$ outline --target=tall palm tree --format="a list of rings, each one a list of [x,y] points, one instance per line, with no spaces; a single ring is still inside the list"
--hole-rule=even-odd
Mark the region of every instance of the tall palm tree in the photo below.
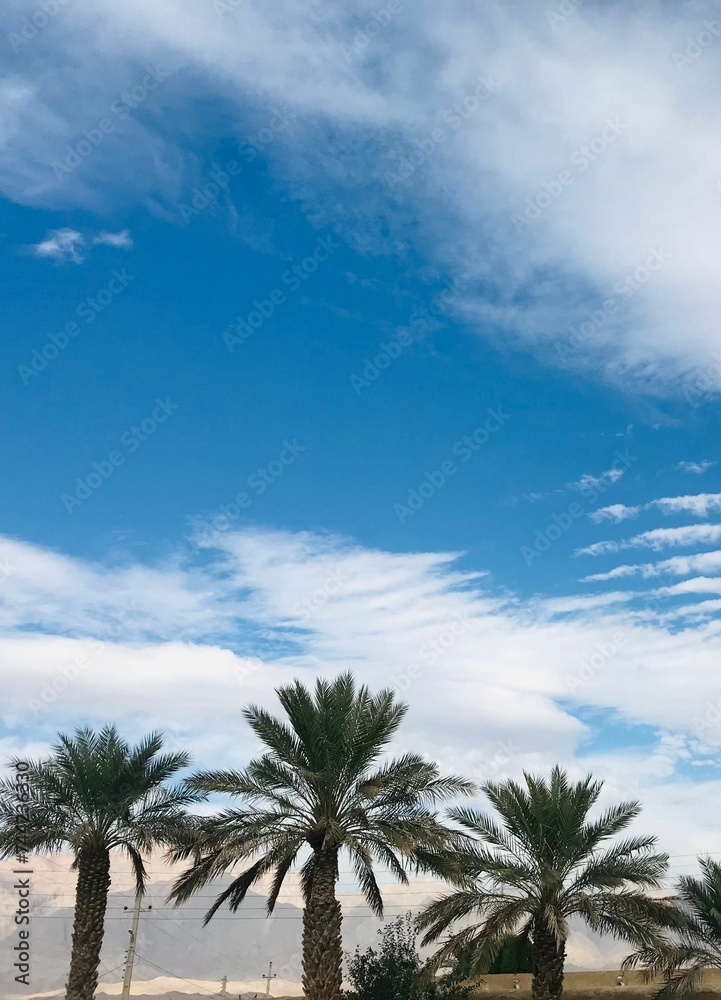
[[[347,854],[370,909],[381,917],[384,903],[373,869],[377,862],[406,884],[408,871],[444,872],[445,849],[459,838],[439,821],[432,809],[435,803],[474,791],[472,783],[457,776],[441,776],[436,765],[411,752],[387,761],[380,758],[408,710],[389,689],[372,696],[366,687],[357,688],[350,672],[331,681],[318,680],[311,692],[299,681],[276,690],[288,722],[252,705],[242,713],[267,750],[241,771],[202,772],[191,779],[191,786],[200,791],[225,793],[243,800],[239,808],[228,808],[204,822],[194,838],[170,853],[173,860],[193,859],[192,865],[177,881],[171,895],[180,903],[218,876],[242,863],[244,869],[220,895],[204,918],[206,923],[226,900],[235,912],[252,886],[265,875],[272,875],[266,909],[271,915],[287,873],[297,864],[303,898],[303,986],[310,1000],[338,1000],[341,994],[342,970],[341,909],[335,894],[340,852]]]
[[[130,857],[138,891],[143,892],[147,878],[144,859],[156,845],[167,844],[180,838],[187,804],[198,799],[199,794],[184,787],[167,785],[168,779],[191,762],[187,752],[160,754],[164,739],[158,732],[148,735],[134,748],[121,739],[114,725],[95,732],[88,728],[77,729],[72,738],[61,734],[48,759],[29,762],[27,772],[30,795],[23,834],[24,846],[29,852],[50,853],[69,849],[75,857],[71,868],[77,871],[76,893],[70,969],[67,986],[66,1000],[92,1000],[96,988],[110,878],[110,852],[117,848]],[[16,814],[15,783],[8,778],[0,783],[0,855],[6,857],[16,852]]]
[[[483,919],[455,931],[435,955],[433,965],[440,966],[451,956],[470,948],[477,972],[493,958],[510,933],[531,936],[533,952],[532,996],[537,1000],[554,1000],[561,997],[569,917],[577,915],[593,929],[646,946],[658,940],[658,925],[675,919],[668,901],[649,898],[645,890],[658,888],[667,869],[667,855],[654,853],[656,838],[649,836],[630,837],[604,845],[624,829],[641,810],[637,802],[619,803],[591,821],[587,817],[603,786],[589,776],[574,784],[559,767],[553,768],[549,780],[525,774],[525,787],[511,780],[482,786],[499,815],[500,821],[470,808],[451,809],[450,816],[477,839],[458,856],[459,889],[429,904],[418,920],[425,931],[424,944],[435,942],[457,921],[477,917]]]
[[[673,939],[666,939],[655,947],[642,949],[627,958],[623,964],[624,968],[633,968],[639,965],[644,966],[643,977],[647,983],[661,975],[665,981],[653,996],[662,1000],[668,1000],[676,996],[684,996],[699,992],[705,969],[721,969],[721,864],[708,857],[700,857],[701,877],[683,876],[678,879],[676,899],[688,918],[688,922]]]

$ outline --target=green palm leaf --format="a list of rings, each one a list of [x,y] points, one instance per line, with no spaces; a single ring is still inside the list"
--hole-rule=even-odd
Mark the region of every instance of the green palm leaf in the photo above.
[[[442,942],[431,964],[434,968],[462,952],[476,970],[487,966],[508,936],[531,935],[534,959],[533,1000],[553,1000],[561,995],[569,918],[579,915],[596,931],[608,933],[643,947],[659,940],[663,928],[671,926],[679,913],[671,902],[651,898],[647,892],[658,887],[667,870],[668,856],[656,853],[654,837],[634,837],[613,841],[638,813],[638,803],[622,803],[605,810],[598,818],[588,819],[603,787],[589,775],[575,783],[557,766],[547,778],[526,774],[523,781],[489,782],[482,788],[497,813],[495,817],[473,809],[456,807],[449,816],[475,841],[456,849],[456,890],[430,904],[419,917],[419,925],[425,932],[424,943]]]
[[[187,841],[196,822],[188,817],[185,809],[203,795],[184,784],[169,783],[191,761],[188,753],[161,753],[164,741],[161,733],[150,733],[134,748],[121,738],[116,728],[109,725],[96,732],[85,726],[70,736],[61,734],[48,759],[30,762],[27,773],[32,796],[28,810],[25,845],[31,852],[47,854],[69,849],[73,856],[72,869],[78,872],[68,996],[90,1000],[95,991],[110,877],[110,851],[119,850],[129,858],[135,877],[137,891],[143,893],[147,878],[145,863],[154,847]],[[0,856],[7,857],[15,853],[15,787],[7,778],[0,782]]]
[[[266,750],[242,771],[200,772],[187,785],[197,792],[229,794],[240,803],[199,824],[190,838],[175,845],[169,857],[191,863],[174,885],[171,897],[181,903],[214,879],[240,866],[243,870],[217,898],[206,919],[225,903],[236,909],[256,882],[269,876],[268,908],[271,912],[288,872],[298,870],[304,901],[304,982],[308,995],[338,998],[341,984],[341,914],[335,895],[339,855],[346,853],[368,905],[377,917],[383,914],[383,900],[374,869],[377,864],[405,883],[409,872],[451,872],[451,855],[463,839],[437,817],[434,809],[438,804],[473,791],[474,785],[461,777],[441,774],[436,765],[411,752],[389,760],[385,754],[408,709],[388,690],[373,694],[364,686],[357,687],[350,672],[329,680],[318,680],[311,691],[298,680],[276,692],[286,717],[279,720],[260,707],[250,706],[242,714]]]

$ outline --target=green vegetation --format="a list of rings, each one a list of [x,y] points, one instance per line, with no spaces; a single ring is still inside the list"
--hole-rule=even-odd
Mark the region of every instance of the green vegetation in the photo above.
[[[118,849],[128,855],[135,875],[137,890],[143,892],[146,876],[144,860],[156,846],[176,842],[185,827],[185,808],[198,798],[198,794],[183,786],[169,786],[168,781],[191,761],[187,753],[160,754],[164,740],[159,733],[149,735],[133,748],[121,739],[114,725],[97,732],[78,728],[73,738],[61,735],[49,758],[29,764],[28,779],[32,797],[28,804],[24,843],[29,851],[49,854],[70,849],[77,874],[75,910],[66,1000],[92,1000],[96,988],[107,901],[110,884],[110,851]],[[0,783],[0,854],[6,858],[16,851],[16,804],[14,783],[7,778]]]
[[[380,946],[354,952],[347,969],[356,1000],[460,1000],[468,995],[467,980],[483,974],[532,972],[533,1000],[561,998],[570,917],[581,918],[591,929],[629,942],[635,949],[623,965],[642,968],[647,981],[662,977],[659,1000],[690,995],[699,988],[704,968],[721,968],[721,865],[707,857],[700,859],[702,878],[681,877],[675,897],[658,897],[669,859],[656,851],[656,837],[623,834],[640,810],[638,802],[619,803],[589,818],[603,787],[590,776],[575,783],[557,766],[547,778],[524,775],[524,785],[510,780],[482,786],[497,816],[458,806],[439,816],[438,805],[476,791],[471,780],[440,774],[438,767],[411,751],[392,759],[386,753],[407,711],[389,689],[373,695],[346,673],[308,689],[298,681],[277,691],[285,719],[251,705],[242,714],[265,750],[242,770],[202,771],[180,783],[170,783],[191,761],[187,752],[162,754],[163,736],[155,732],[131,748],[113,726],[61,736],[46,760],[10,763],[24,772],[31,796],[24,806],[24,846],[31,852],[71,851],[78,880],[66,1000],[92,1000],[96,987],[110,879],[111,851],[129,857],[140,893],[146,885],[145,861],[155,848],[165,847],[167,861],[188,863],[170,894],[179,906],[224,873],[240,869],[206,915],[206,923],[225,902],[235,912],[258,880],[270,875],[267,910],[272,913],[287,874],[297,868],[303,897],[303,983],[308,1000],[340,1000],[342,976],[341,907],[336,895],[341,853],[349,860],[368,906],[377,917],[384,914],[378,867],[404,883],[422,871],[449,883],[452,891],[428,905],[416,921],[399,917],[380,930]],[[0,781],[0,857],[17,854],[18,799],[15,781]],[[213,792],[232,796],[240,803],[201,818],[187,810]],[[415,941],[418,928],[426,933],[421,944],[441,946],[424,966]]]
[[[663,977],[664,983],[654,995],[659,1000],[669,1000],[673,997],[689,996],[700,989],[704,969],[721,969],[721,864],[707,857],[698,859],[703,873],[701,879],[683,875],[677,882],[677,899],[687,917],[687,922],[673,938],[667,938],[650,947],[642,949],[627,958],[624,964],[624,968],[644,967],[644,978],[647,982],[658,976]]]
[[[558,766],[548,780],[525,774],[525,788],[513,781],[486,784],[483,789],[501,820],[472,809],[454,807],[449,815],[474,837],[458,858],[460,888],[427,906],[419,921],[425,930],[424,944],[433,943],[462,919],[482,918],[454,932],[435,955],[435,965],[443,964],[449,957],[470,950],[474,957],[473,972],[492,962],[510,933],[531,938],[533,957],[532,995],[537,1000],[555,1000],[562,995],[566,943],[570,916],[580,916],[593,930],[608,933],[644,948],[659,941],[659,928],[679,922],[673,904],[650,897],[647,892],[660,887],[668,865],[667,855],[655,852],[656,837],[644,836],[613,840],[641,812],[638,802],[620,803],[589,822],[588,813],[599,797],[603,783],[588,778],[573,784]]]
[[[344,673],[331,682],[318,680],[312,693],[298,681],[277,691],[288,721],[277,719],[258,706],[245,709],[244,717],[267,750],[243,771],[204,772],[194,776],[189,783],[193,790],[228,794],[243,801],[242,807],[228,809],[198,825],[194,838],[171,853],[174,861],[192,858],[192,864],[174,885],[173,897],[181,903],[218,876],[247,861],[247,867],[218,898],[206,916],[206,923],[226,900],[235,911],[259,877],[273,875],[267,910],[271,914],[288,871],[299,865],[304,903],[303,928],[303,984],[307,995],[315,1000],[340,1000],[342,973],[341,907],[336,897],[339,854],[346,852],[370,910],[380,918],[384,901],[373,870],[377,864],[384,866],[402,883],[407,883],[409,873],[430,872],[442,877],[449,873],[451,853],[460,840],[433,812],[437,803],[474,792],[473,783],[461,777],[440,775],[437,766],[412,753],[381,762],[381,758],[408,710],[389,689],[372,696],[366,687],[357,688],[351,675]]]
[[[378,932],[380,943],[379,948],[357,949],[348,961],[348,977],[353,990],[347,994],[349,1000],[465,1000],[470,991],[470,987],[462,985],[463,975],[457,967],[451,973],[434,981],[430,981],[422,975],[422,962],[419,956],[416,943],[417,932],[413,916],[409,913],[404,917],[397,917]]]

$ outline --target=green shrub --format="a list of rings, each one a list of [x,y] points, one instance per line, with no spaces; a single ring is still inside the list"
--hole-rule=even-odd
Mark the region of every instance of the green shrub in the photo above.
[[[403,917],[398,917],[379,930],[380,944],[377,948],[370,947],[363,951],[358,948],[348,961],[348,976],[353,989],[347,996],[356,1000],[465,1000],[471,988],[459,984],[460,976],[453,970],[447,975],[432,982],[423,979],[420,975],[422,964],[417,948],[415,923],[409,912]]]

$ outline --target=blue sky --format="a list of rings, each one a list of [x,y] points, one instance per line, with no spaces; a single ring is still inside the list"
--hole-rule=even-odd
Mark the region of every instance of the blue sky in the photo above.
[[[6,664],[3,751],[42,749],[58,728],[115,715],[132,733],[160,724],[209,762],[251,752],[237,733],[237,709],[251,697],[271,704],[277,683],[350,665],[372,685],[393,682],[412,704],[407,739],[450,766],[483,776],[563,763],[605,775],[610,794],[639,793],[679,854],[712,849],[717,832],[705,806],[718,784],[712,719],[717,697],[719,442],[717,310],[718,147],[710,126],[717,17],[709,4],[563,6],[448,5],[311,7],[288,0],[269,11],[261,4],[77,2],[44,20],[27,0],[10,0],[2,13],[0,271],[5,318],[0,358],[2,641]],[[671,794],[683,816],[667,819],[662,803]],[[212,733],[198,718],[198,706],[216,718]]]
[[[118,542],[159,553],[188,531],[191,518],[211,515],[245,489],[253,496],[242,523],[340,532],[368,545],[403,551],[446,549],[468,553],[468,565],[493,571],[501,584],[531,594],[575,585],[572,549],[596,540],[599,531],[587,517],[577,518],[560,545],[529,566],[521,550],[575,499],[569,484],[621,462],[624,478],[578,500],[589,512],[603,501],[632,504],[655,497],[713,490],[717,466],[695,475],[678,470],[678,462],[716,454],[716,414],[712,400],[691,410],[684,398],[635,398],[627,391],[550,369],[519,351],[500,351],[484,339],[485,323],[477,329],[445,313],[423,330],[424,309],[446,307],[440,294],[454,286],[448,274],[423,281],[404,264],[365,257],[331,233],[333,254],[296,289],[291,262],[303,262],[322,236],[267,176],[250,204],[278,236],[278,245],[264,253],[245,245],[223,212],[184,227],[146,217],[131,229],[132,247],[94,246],[80,263],[35,257],[25,249],[62,224],[82,234],[86,245],[108,228],[122,233],[136,213],[106,219],[6,205],[3,225],[16,243],[6,243],[3,295],[13,328],[3,352],[4,459],[14,473],[2,486],[6,531],[80,555],[101,553]],[[173,415],[83,505],[62,500],[115,448],[124,432],[153,413],[156,398],[169,399]],[[278,457],[286,440],[297,443],[297,455],[277,479],[270,472],[263,493],[247,480]],[[252,314],[257,301],[273,304],[273,314],[246,338],[238,334],[237,318]],[[416,510],[407,503],[428,476],[443,485]],[[80,330],[56,356],[52,344],[74,320]],[[103,308],[104,292],[112,281],[119,290]],[[267,296],[276,288],[286,299],[276,307]],[[457,471],[445,478],[441,466],[450,459]],[[471,436],[490,419],[492,432]]]

